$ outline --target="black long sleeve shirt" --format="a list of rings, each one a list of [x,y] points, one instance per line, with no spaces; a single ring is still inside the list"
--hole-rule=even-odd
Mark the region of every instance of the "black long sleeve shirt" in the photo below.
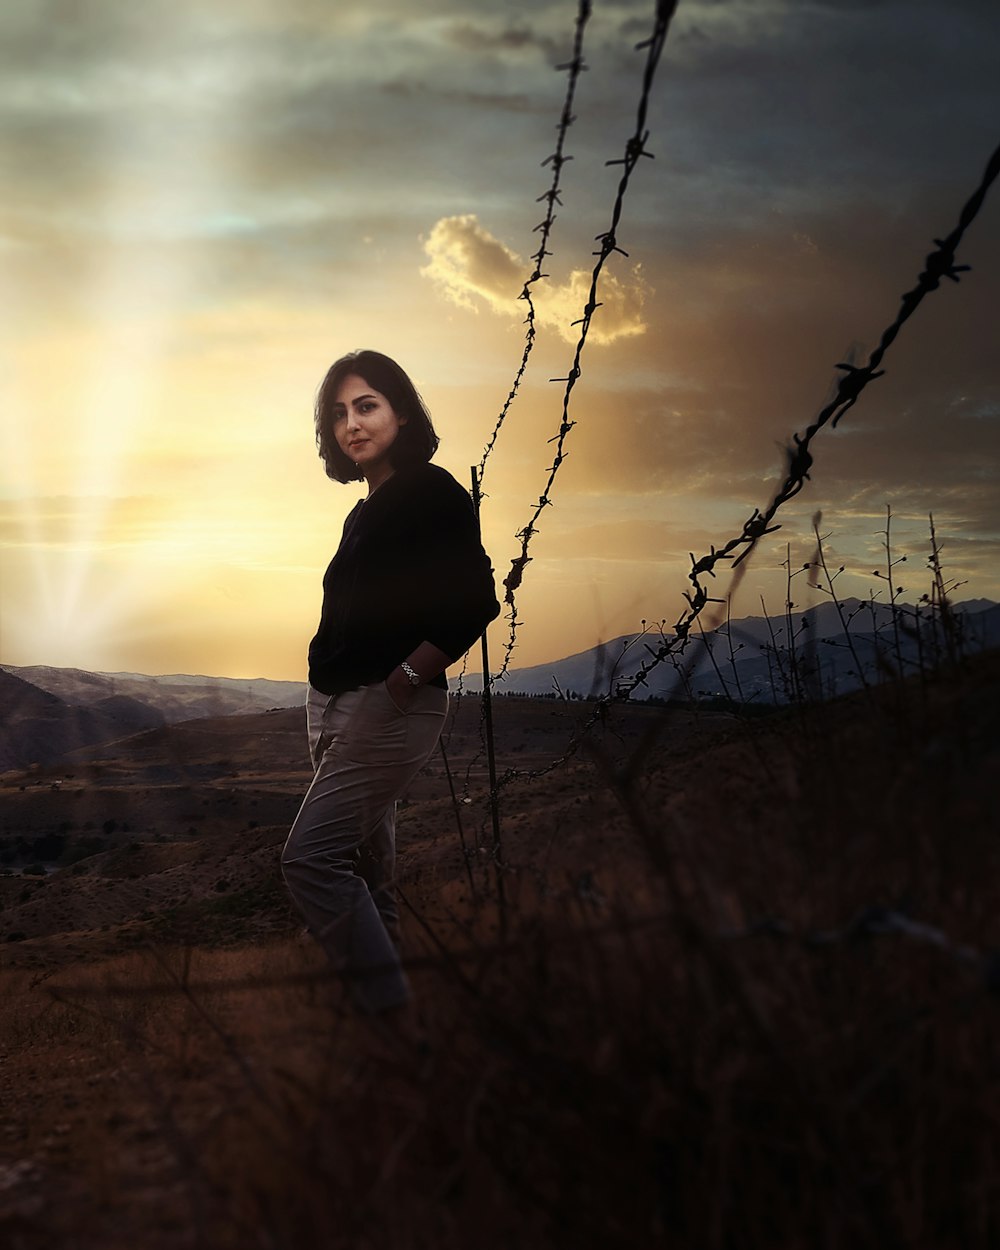
[[[332,695],[382,680],[423,641],[429,642],[456,661],[499,613],[490,561],[482,546],[478,522],[470,496],[446,470],[430,463],[398,470],[369,497],[359,502],[346,519],[341,543],[323,578],[324,597],[319,628],[309,647],[309,683],[321,692]],[[447,689],[443,672],[430,683]]]

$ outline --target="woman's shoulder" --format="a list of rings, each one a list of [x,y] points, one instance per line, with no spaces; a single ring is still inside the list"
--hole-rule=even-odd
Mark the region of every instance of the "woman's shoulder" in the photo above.
[[[464,490],[450,472],[441,466],[430,461],[409,465],[398,471],[396,476],[402,480],[407,481],[429,488]]]
[[[438,503],[443,506],[459,506],[472,509],[471,493],[463,487],[449,471],[436,464],[428,462],[407,467],[398,471],[391,480],[396,483],[397,493],[410,495],[427,503]]]

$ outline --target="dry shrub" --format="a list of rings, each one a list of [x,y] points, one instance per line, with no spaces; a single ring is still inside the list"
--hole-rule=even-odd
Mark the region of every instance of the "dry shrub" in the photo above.
[[[584,805],[559,803],[533,818],[531,787],[508,792],[512,873],[502,938],[495,900],[481,899],[477,925],[448,921],[444,875],[431,873],[411,921],[413,974],[433,1049],[428,1059],[401,1050],[345,1009],[313,946],[288,942],[219,951],[163,951],[60,973],[62,1002],[41,1010],[41,990],[19,985],[25,1003],[6,1020],[5,1045],[61,1053],[75,1043],[115,1065],[116,1116],[140,1127],[150,1154],[107,1164],[122,1137],[111,1116],[92,1125],[87,1175],[102,1204],[83,1250],[189,1245],[222,1250],[410,1250],[674,1245],[709,1250],[844,1250],[901,1245],[987,1250],[999,1236],[995,1163],[1000,1134],[995,967],[986,956],[1000,946],[995,777],[1000,657],[988,656],[934,684],[911,684],[755,721],[717,720],[711,738],[671,734],[573,776]],[[884,922],[893,915],[930,928],[908,935]],[[541,836],[554,813],[562,824],[552,846]],[[568,870],[591,840],[587,874]],[[548,872],[529,876],[533,850]]]
[[[995,837],[989,811],[999,663],[989,656],[968,675],[953,674],[937,689],[888,690],[806,714],[797,709],[682,761],[686,783],[678,792],[675,768],[652,750],[621,796],[631,816],[631,841],[620,848],[622,880],[643,873],[643,908],[590,900],[510,911],[505,942],[454,942],[420,978],[435,1051],[420,1077],[366,1036],[359,1022],[330,1018],[329,1036],[301,1053],[297,1069],[271,1072],[273,1099],[290,1117],[279,1131],[262,1112],[256,1134],[241,1134],[240,1181],[230,1190],[238,1244],[277,1247],[507,1247],[672,1245],[710,1248],[990,1246],[1000,1231],[994,1169],[1000,1123],[1000,1087],[995,1080],[996,1005],[974,953],[998,943]],[[879,918],[897,913],[937,928],[939,942],[880,932]]]

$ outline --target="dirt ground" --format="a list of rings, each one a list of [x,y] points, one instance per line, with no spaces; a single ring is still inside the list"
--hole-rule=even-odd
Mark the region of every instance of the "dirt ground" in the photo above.
[[[685,1224],[671,1134],[694,1141],[703,1116],[705,1137],[692,1181],[750,1203],[718,1143],[739,1136],[745,1105],[773,1102],[777,1140],[784,1093],[748,1092],[780,1050],[839,1134],[831,1063],[855,1089],[878,1077],[873,1055],[911,1010],[953,1013],[955,993],[977,1004],[1000,933],[996,894],[1000,659],[989,656],[939,685],[742,721],[731,713],[634,707],[598,732],[592,746],[538,779],[516,778],[502,789],[503,891],[499,893],[476,701],[467,700],[449,734],[447,758],[434,758],[399,810],[400,878],[409,960],[432,1050],[421,1063],[352,1015],[289,906],[277,874],[280,846],[308,780],[300,712],[277,712],[167,726],[60,764],[0,779],[5,845],[62,832],[64,864],[44,877],[1,876],[0,1235],[11,1250],[261,1246],[625,1245],[674,1233],[676,1245],[727,1245],[725,1211],[696,1232]],[[495,705],[500,768],[539,769],[559,757],[586,706],[505,698]],[[979,1018],[939,1045],[922,1085],[951,1089],[953,1114],[983,1118],[967,1139],[984,1152],[1000,1123],[996,1068],[974,1100],[959,1057],[980,1055],[996,1039]],[[847,1171],[844,1226],[829,1245],[868,1245],[869,1191]],[[768,1232],[743,1212],[744,1246],[796,1246],[793,1216]],[[921,924],[937,938],[876,937],[875,910]],[[597,1176],[635,1192],[625,1212]],[[561,1133],[566,1175],[541,1145]],[[901,1198],[887,1227],[921,1220]],[[979,1199],[982,1226],[991,1236],[997,1205]],[[707,961],[702,979],[687,976],[693,948]],[[84,839],[100,836],[106,846],[76,858]],[[362,1187],[366,1201],[348,1206],[338,1194]],[[935,1168],[929,1145],[910,1167]]]

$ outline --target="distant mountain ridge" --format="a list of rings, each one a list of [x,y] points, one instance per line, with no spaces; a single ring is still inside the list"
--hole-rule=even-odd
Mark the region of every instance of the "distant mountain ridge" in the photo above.
[[[767,703],[784,701],[793,695],[788,634],[792,635],[799,681],[810,698],[850,692],[867,680],[882,680],[902,656],[904,674],[917,668],[921,649],[934,642],[893,626],[893,610],[886,604],[850,599],[838,604],[827,602],[783,617],[745,617],[694,639],[678,662],[680,673],[669,661],[656,666],[635,698],[707,698],[725,696]],[[0,771],[53,761],[78,748],[108,742],[166,724],[211,717],[224,717],[302,706],[307,684],[262,678],[242,679],[180,674],[97,673],[44,666],[17,667],[0,664]],[[624,635],[582,652],[542,664],[512,670],[495,688],[501,694],[540,696],[557,693],[584,698],[605,694],[630,679],[660,642],[660,634]],[[978,598],[954,606],[971,651],[1000,646],[1000,605]],[[482,690],[482,676],[468,673],[462,686],[471,693]],[[898,605],[912,614],[913,605]]]
[[[295,705],[304,701],[305,683],[272,680],[264,678],[246,679],[183,674],[149,675],[130,672],[102,673],[70,668],[0,665],[0,671],[13,675],[74,705],[93,706],[109,698],[129,698],[158,710],[167,723],[207,716],[233,715]]]
[[[783,702],[787,696],[787,663],[789,622],[798,663],[811,672],[812,693],[826,697],[856,689],[866,680],[880,681],[892,663],[896,643],[891,606],[852,598],[837,604],[829,601],[785,616],[742,618],[705,635],[704,641],[697,633],[679,660],[683,677],[668,660],[657,666],[634,698],[729,697],[762,702]],[[500,693],[538,696],[558,692],[579,697],[593,697],[608,693],[619,682],[628,681],[662,640],[659,632],[642,635],[623,635],[585,651],[549,663],[511,670],[495,687]],[[1000,606],[983,598],[952,606],[964,627],[968,649],[974,651],[1000,646]],[[921,645],[928,646],[928,639],[918,640],[901,628],[899,641],[904,673],[916,670]],[[472,692],[481,690],[481,676],[469,675],[463,685]],[[913,613],[914,606],[899,604],[896,611]],[[847,621],[852,651],[840,617]]]
[[[89,705],[75,705],[22,679],[12,672],[0,669],[0,771],[55,759],[79,747],[123,737],[164,724],[164,715],[149,705],[122,695],[99,698]]]
[[[262,712],[272,708],[302,705],[306,684],[262,679],[248,680],[190,675],[149,676],[135,673],[100,673],[46,666],[18,667],[0,664],[0,771],[51,762],[78,748],[105,743],[169,723],[202,718]]]

